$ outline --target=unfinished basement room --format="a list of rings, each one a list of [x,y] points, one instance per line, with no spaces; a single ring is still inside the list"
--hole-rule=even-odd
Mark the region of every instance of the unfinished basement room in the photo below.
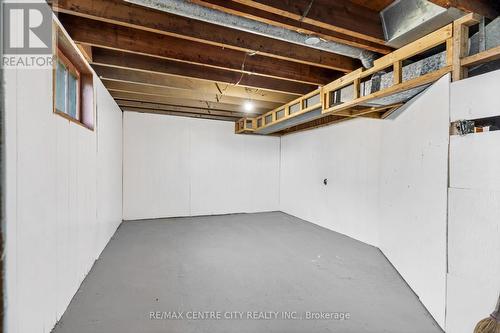
[[[0,96],[1,208],[1,333],[500,333],[500,0],[0,0],[1,34]]]

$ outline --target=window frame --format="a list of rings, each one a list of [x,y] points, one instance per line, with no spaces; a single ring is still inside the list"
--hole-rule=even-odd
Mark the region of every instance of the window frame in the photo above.
[[[71,38],[60,22],[57,17],[53,16],[52,24],[53,28],[52,33],[52,39],[53,43],[52,48],[53,61],[52,62],[52,101],[53,105],[52,110],[54,114],[82,127],[93,132],[96,130],[97,112],[96,102],[97,94],[96,89],[95,74],[88,61],[81,52],[78,46]],[[73,74],[78,74],[76,91],[77,97],[77,108],[76,110],[79,120],[66,113],[56,109],[57,97],[57,73],[58,59],[70,72],[70,67]],[[67,83],[66,87],[70,87]]]
[[[81,89],[81,78],[80,71],[76,67],[65,55],[58,47],[57,52],[55,66],[57,66],[57,61],[59,61],[67,68],[68,74],[71,73],[77,78],[76,97],[76,110],[77,118],[72,117],[69,113],[63,111],[58,109],[56,103],[57,98],[56,97],[57,89],[54,89],[54,113],[58,114],[62,116],[80,124],[86,127],[81,121],[82,120],[81,97],[82,92]],[[69,89],[68,81],[66,81],[66,88],[67,93],[65,97],[66,108],[68,108],[69,104],[66,98],[68,97]],[[55,67],[54,72],[54,87],[58,86],[57,85],[57,67]]]

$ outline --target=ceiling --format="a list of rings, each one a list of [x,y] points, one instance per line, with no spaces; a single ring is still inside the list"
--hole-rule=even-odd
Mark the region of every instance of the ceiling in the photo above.
[[[261,114],[288,102],[362,66],[359,59],[313,47],[223,26],[218,23],[199,20],[118,0],[57,0],[52,5],[62,24],[78,45],[119,105],[124,110],[233,121],[243,116]],[[345,45],[353,49],[377,55],[386,54],[393,50],[385,44],[379,12],[394,1],[387,0],[191,0],[191,5],[214,10],[240,18],[250,19],[272,27],[283,28],[296,33],[320,37],[322,42],[334,45]],[[490,15],[499,15],[493,1],[481,0],[473,2],[458,0],[436,0],[431,1],[443,7],[454,6],[467,11],[481,11]],[[250,100],[253,110],[245,110],[244,106]]]

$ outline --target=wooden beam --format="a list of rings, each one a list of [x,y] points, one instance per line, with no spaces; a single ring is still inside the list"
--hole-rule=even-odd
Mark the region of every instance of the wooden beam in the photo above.
[[[300,33],[317,36],[326,40],[352,46],[379,53],[386,54],[392,51],[392,47],[386,46],[384,42],[375,42],[355,37],[349,34],[346,34],[331,30],[283,16],[257,8],[232,1],[222,0],[189,0],[192,2],[203,6],[230,14],[239,16],[282,28],[289,29]]]
[[[379,70],[385,67],[391,66],[396,61],[402,59],[407,59],[441,44],[446,43],[446,39],[453,37],[453,24],[449,24],[413,42],[402,47],[387,55],[375,60],[373,69],[370,69],[364,72],[365,75],[370,75]]]
[[[60,13],[60,20],[73,39],[78,42],[111,49],[152,56],[215,68],[232,70],[241,73],[249,73],[263,76],[290,80],[291,81],[318,84],[323,84],[338,76],[338,72],[329,69],[258,55],[249,55],[244,52],[214,46],[141,30],[125,27]]]
[[[222,96],[215,94],[206,94],[198,92],[165,87],[143,84],[132,83],[103,79],[102,81],[104,85],[108,90],[112,91],[133,92],[145,95],[150,95],[179,98],[195,100],[202,100],[214,102],[220,102],[237,105],[243,105],[246,100],[248,99],[222,95]],[[266,101],[252,100],[252,103],[259,108],[274,108],[282,104],[279,103]]]
[[[298,95],[303,95],[317,88],[317,86],[309,84],[301,83],[255,75],[246,74],[203,66],[179,62],[130,53],[99,48],[93,48],[93,65],[101,65],[109,67],[129,69],[149,73],[169,74],[169,75],[182,78],[194,78],[203,80],[207,82],[215,81],[230,84],[237,86],[261,89],[278,92],[283,92]]]
[[[476,54],[462,58],[461,61],[461,65],[463,66],[472,67],[470,66],[475,66],[486,63],[492,61],[500,59],[500,46],[495,47]]]
[[[183,78],[161,74],[155,74],[125,69],[94,65],[94,69],[99,76],[104,80],[109,80],[127,83],[136,83],[168,88],[176,89],[193,94],[228,96],[261,101],[265,101],[277,103],[285,103],[297,97],[294,95],[265,91],[266,90],[250,89],[242,87],[237,87],[224,83],[210,82],[188,78]]]
[[[411,89],[417,87],[432,83],[451,71],[450,65],[410,80],[404,82],[398,85],[394,85],[390,87],[359,98],[354,100],[349,101],[323,110],[323,113],[327,114],[331,113],[336,114],[348,109],[359,105],[374,99],[379,98],[385,97],[393,94]]]
[[[124,107],[123,111],[143,113],[156,114],[186,117],[204,119],[208,119],[224,121],[229,121],[234,122],[239,118],[233,117],[223,116],[209,115],[194,113],[184,112],[180,112],[164,110],[156,110],[146,109],[134,108]]]
[[[371,115],[372,118],[381,118],[381,114],[380,113],[388,109],[398,108],[404,104],[402,103],[395,103],[397,104],[389,105],[384,105],[376,107],[364,107],[354,108],[350,110],[348,110],[341,112],[335,114],[348,117],[361,117]]]
[[[493,19],[500,15],[500,3],[496,0],[429,0],[433,3],[442,7],[447,8],[454,7],[466,12],[476,13],[483,16]]]
[[[309,0],[233,0],[236,2],[286,17],[334,31],[335,31],[378,43],[385,43],[383,34],[381,20],[378,12],[356,4],[348,0],[315,0],[313,3]]]
[[[453,42],[451,48],[453,50],[452,59],[452,77],[453,81],[457,81],[467,77],[468,73],[467,67],[462,67],[461,59],[467,55],[469,51],[469,27],[480,22],[480,16],[474,13],[470,13],[458,19],[453,22]]]
[[[371,9],[378,12],[382,11],[385,8],[394,2],[394,0],[349,0],[352,2],[357,4]]]
[[[198,99],[185,99],[177,97],[168,97],[164,96],[150,95],[134,92],[114,91],[110,91],[111,96],[116,100],[123,100],[163,104],[182,106],[214,110],[223,110],[237,112],[244,112],[242,105],[230,104],[223,102],[215,102]],[[264,108],[256,106],[254,109],[254,113],[261,114],[267,112],[270,108]]]
[[[164,111],[181,112],[186,112],[198,114],[213,115],[233,117],[237,117],[239,118],[256,115],[243,112],[236,112],[224,110],[211,109],[203,108],[197,108],[175,105],[164,104],[156,103],[147,103],[143,102],[120,100],[116,100],[117,104],[121,107],[134,108],[147,110],[147,109],[155,111],[155,110],[159,111],[164,110]]]
[[[385,119],[392,115],[395,111],[399,109],[400,107],[401,106],[397,105],[384,112],[381,116],[382,119]]]
[[[92,46],[84,44],[76,44],[78,48],[81,52],[82,54],[89,63],[92,62]]]
[[[289,134],[317,128],[333,124],[352,119],[351,117],[347,117],[335,115],[329,115],[304,123],[296,125],[276,133],[275,134],[285,135]]]
[[[279,59],[287,60],[347,72],[361,66],[359,61],[345,56],[279,40],[247,32],[187,18],[135,5],[120,0],[58,0],[53,3],[54,10],[61,12],[119,25],[140,29],[188,40],[245,52],[257,52],[262,55]]]
[[[259,114],[254,112],[250,113],[244,112],[240,110],[236,111],[232,111],[228,110],[204,107],[197,107],[181,105],[171,104],[157,103],[145,102],[122,99],[116,99],[117,104],[120,106],[133,107],[146,109],[163,110],[171,110],[192,112],[196,112],[202,114],[212,114],[217,115],[238,116],[243,117],[254,116],[258,116]]]

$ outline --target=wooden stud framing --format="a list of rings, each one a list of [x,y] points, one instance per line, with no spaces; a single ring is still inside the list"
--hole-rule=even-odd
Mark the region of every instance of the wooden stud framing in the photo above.
[[[322,117],[336,115],[335,122],[356,117],[365,117],[385,119],[404,103],[400,103],[377,107],[361,107],[372,100],[388,96],[432,83],[447,73],[451,72],[454,67],[454,52],[458,49],[455,42],[454,29],[454,24],[450,24],[422,38],[376,60],[373,67],[369,69],[360,68],[339,78],[320,88],[255,118],[255,131],[259,130],[321,107]],[[442,68],[426,74],[403,82],[402,74],[403,70],[403,61],[442,44],[446,44],[446,64]],[[366,78],[376,73],[392,67],[394,78],[393,85],[368,95],[362,96],[360,89],[361,82]],[[335,105],[331,105],[331,96],[332,92],[352,85],[354,99]],[[311,97],[319,94],[319,102],[308,106],[306,100]],[[467,18],[462,19],[459,24],[469,24],[476,16],[467,14]],[[290,114],[290,107],[298,103],[300,110]],[[278,119],[275,114],[285,109],[285,116]],[[496,55],[483,55],[484,58],[496,57]],[[465,59],[471,63],[475,63],[475,59]],[[265,122],[268,117],[272,117],[272,122]],[[288,132],[288,130],[279,133]]]
[[[480,18],[477,14],[471,13],[453,22],[453,29],[454,33],[453,37],[452,68],[453,66],[452,75],[453,82],[467,77],[467,68],[461,65],[461,59],[468,55],[469,37],[469,27],[480,22]]]
[[[394,85],[396,85],[402,83],[402,61],[396,61],[393,65],[393,71],[394,81]]]
[[[480,53],[465,57],[461,59],[461,66],[469,67],[474,66],[488,62],[500,59],[500,46],[499,46],[492,48]]]
[[[453,23],[442,28],[381,58],[377,59],[372,68],[365,70],[361,68],[346,75],[320,88],[266,113],[256,118],[254,131],[259,130],[321,107],[322,117],[333,115],[341,118],[335,118],[335,122],[356,117],[366,117],[384,119],[402,105],[401,103],[377,107],[361,107],[372,100],[388,96],[432,83],[447,73],[451,72],[453,67],[453,50],[456,50],[453,33]],[[402,76],[403,66],[403,61],[442,44],[446,44],[446,63],[444,67],[416,78],[403,82]],[[373,74],[392,67],[394,75],[394,82],[391,86],[368,95],[362,96],[360,89],[361,81]],[[353,90],[353,99],[336,105],[331,105],[331,93],[351,85]],[[313,105],[307,105],[306,100],[319,94],[319,101]],[[290,113],[290,108],[298,103],[300,108],[297,112]],[[285,109],[285,116],[278,119],[275,114]],[[245,132],[240,126],[237,131]],[[271,116],[272,122],[265,122]]]

